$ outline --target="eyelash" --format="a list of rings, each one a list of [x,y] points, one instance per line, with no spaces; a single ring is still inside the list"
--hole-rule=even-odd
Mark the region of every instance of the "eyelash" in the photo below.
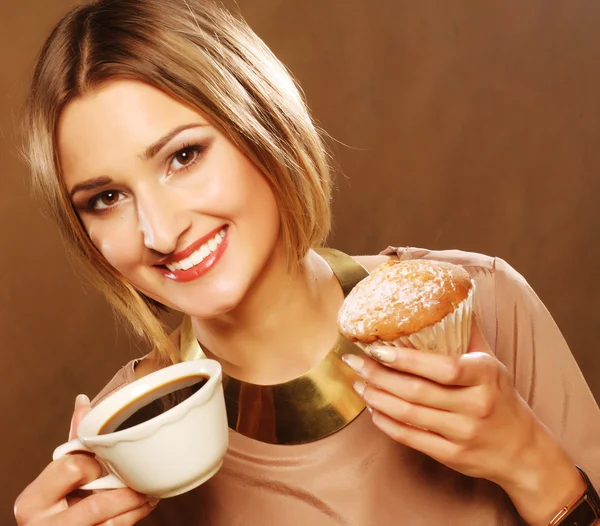
[[[195,165],[199,160],[201,156],[204,152],[207,147],[199,144],[184,143],[184,145],[175,152],[169,159],[169,166],[171,166],[176,157],[183,152],[189,151],[193,152],[194,157],[190,163],[177,170],[176,173],[181,173],[186,171]]]
[[[192,168],[199,160],[201,156],[207,147],[199,144],[188,144],[186,143],[168,158],[168,167],[169,165],[168,177],[176,173],[183,173]],[[116,205],[107,206],[101,209],[96,208],[100,199],[109,194],[121,194],[122,192],[115,190],[106,190],[91,198],[87,203],[85,208],[87,212],[99,214],[107,212],[116,206]],[[171,170],[171,166],[177,156],[183,152],[192,153],[193,157],[189,163],[177,170]]]

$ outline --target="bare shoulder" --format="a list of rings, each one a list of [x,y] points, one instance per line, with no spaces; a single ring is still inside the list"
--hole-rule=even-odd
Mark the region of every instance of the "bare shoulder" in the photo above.
[[[137,379],[141,378],[164,367],[164,364],[160,362],[157,352],[153,350],[136,363],[134,371]],[[181,327],[179,327],[171,333],[170,338],[178,347],[179,341]]]
[[[364,267],[368,272],[372,272],[376,268],[388,261],[394,259],[398,258],[394,255],[360,255],[358,256],[352,256],[354,260]]]

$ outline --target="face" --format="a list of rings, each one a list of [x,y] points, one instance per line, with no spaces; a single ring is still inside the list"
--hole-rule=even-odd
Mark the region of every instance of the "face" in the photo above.
[[[201,115],[154,88],[139,82],[119,80],[107,84],[83,98],[71,102],[64,110],[58,125],[58,150],[65,186],[92,242],[111,265],[140,291],[163,304],[191,315],[206,318],[229,312],[238,305],[274,255],[279,242],[280,218],[274,194],[263,175],[233,144]]]

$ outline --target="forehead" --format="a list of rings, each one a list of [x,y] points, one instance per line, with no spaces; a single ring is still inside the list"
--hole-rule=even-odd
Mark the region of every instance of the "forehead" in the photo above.
[[[76,174],[78,179],[102,172],[106,175],[126,162],[140,161],[139,156],[149,145],[176,127],[193,122],[207,124],[206,118],[156,88],[140,82],[125,80],[112,81],[73,101],[65,107],[58,122],[57,135],[58,153],[65,182]]]

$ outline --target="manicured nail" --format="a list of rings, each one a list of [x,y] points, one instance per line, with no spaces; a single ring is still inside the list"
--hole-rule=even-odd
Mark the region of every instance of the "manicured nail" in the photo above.
[[[366,349],[367,354],[379,362],[386,363],[390,364],[395,362],[397,358],[397,350],[392,347],[378,345],[376,346],[368,346]]]
[[[369,406],[367,406],[367,409],[372,416],[373,413],[373,408]]]
[[[80,394],[76,397],[75,402],[75,406],[87,405],[91,403],[88,396],[84,394]]]
[[[342,357],[343,361],[355,371],[355,372],[360,373],[364,366],[364,359],[356,355],[348,354]]]
[[[356,392],[362,397],[364,393],[366,386],[364,382],[357,381],[353,383],[353,387]]]

